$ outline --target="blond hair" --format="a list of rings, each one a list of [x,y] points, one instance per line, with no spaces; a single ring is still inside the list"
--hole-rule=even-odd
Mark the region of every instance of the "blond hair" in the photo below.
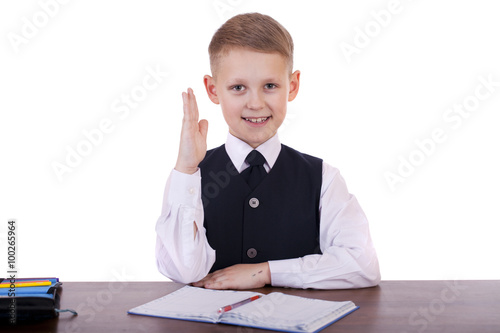
[[[210,65],[213,77],[215,77],[220,59],[234,48],[248,48],[259,52],[268,53],[277,53],[283,56],[288,64],[290,74],[293,69],[293,51],[294,47],[292,38],[288,31],[279,23],[270,16],[258,13],[247,13],[238,15],[233,17],[224,23],[216,32],[213,36],[209,46]]]

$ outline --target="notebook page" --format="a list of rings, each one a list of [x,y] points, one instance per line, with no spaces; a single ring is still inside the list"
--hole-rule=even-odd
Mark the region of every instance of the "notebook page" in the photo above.
[[[135,314],[172,318],[196,320],[213,322],[217,322],[219,317],[217,312],[219,308],[229,305],[259,294],[255,292],[229,291],[212,290],[188,286],[185,286],[180,289],[167,295],[132,309],[128,312]]]
[[[268,327],[274,329],[301,332],[313,332],[331,322],[354,310],[357,307],[351,301],[341,302],[329,301],[306,298],[278,293],[272,293],[260,299],[250,303],[244,306],[230,311],[224,315],[221,322],[229,322],[258,327]]]

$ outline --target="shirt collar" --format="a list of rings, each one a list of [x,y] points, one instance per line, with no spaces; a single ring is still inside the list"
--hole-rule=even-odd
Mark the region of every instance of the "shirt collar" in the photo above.
[[[228,133],[225,148],[227,153],[233,164],[240,173],[242,171],[249,166],[245,161],[246,156],[254,149],[245,142],[237,138],[230,133]],[[265,167],[268,172],[274,165],[281,150],[281,143],[277,133],[275,135],[257,147],[256,149],[265,157],[266,161]]]

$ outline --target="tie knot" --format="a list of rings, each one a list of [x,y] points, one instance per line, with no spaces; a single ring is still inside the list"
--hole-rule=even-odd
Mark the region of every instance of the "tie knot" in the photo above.
[[[252,150],[247,156],[245,160],[250,166],[255,166],[264,165],[264,164],[266,161],[264,157],[261,153],[256,150]]]

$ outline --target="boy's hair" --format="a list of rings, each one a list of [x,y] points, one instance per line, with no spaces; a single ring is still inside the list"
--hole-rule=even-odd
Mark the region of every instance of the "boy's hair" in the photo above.
[[[212,38],[209,47],[210,65],[213,77],[216,77],[217,68],[221,57],[228,54],[232,48],[249,48],[259,52],[268,53],[277,53],[283,56],[288,64],[290,74],[292,73],[293,67],[293,51],[294,47],[292,38],[288,31],[279,23],[271,17],[258,13],[247,13],[238,15],[233,17],[224,23],[216,32]]]

